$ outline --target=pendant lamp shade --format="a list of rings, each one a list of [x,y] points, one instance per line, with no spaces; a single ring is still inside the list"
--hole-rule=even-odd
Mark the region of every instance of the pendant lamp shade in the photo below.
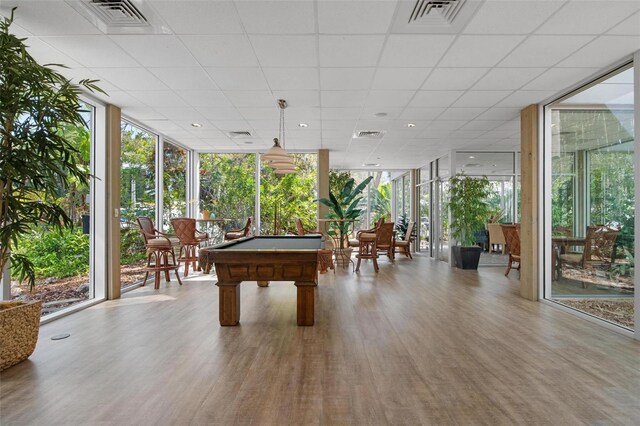
[[[287,102],[283,99],[278,99],[278,105],[280,109],[279,134],[279,138],[274,138],[274,146],[269,149],[266,153],[262,155],[262,159],[271,167],[272,167],[277,175],[281,175],[290,173],[294,173],[297,171],[292,159],[288,153],[284,150],[285,140],[284,110],[287,106]],[[280,144],[282,141],[282,147]]]
[[[274,138],[274,144],[266,153],[262,155],[261,159],[268,162],[278,160],[288,159],[290,158],[287,152],[280,146],[278,138]]]

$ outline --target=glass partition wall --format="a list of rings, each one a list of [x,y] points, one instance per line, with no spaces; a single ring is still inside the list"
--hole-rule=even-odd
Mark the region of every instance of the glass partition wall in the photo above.
[[[634,237],[635,199],[635,155],[633,85],[633,68],[629,65],[613,72],[592,84],[548,105],[545,111],[545,146],[551,167],[547,172],[546,199],[550,201],[547,222],[545,298],[628,329],[634,329],[634,274],[635,244]]]

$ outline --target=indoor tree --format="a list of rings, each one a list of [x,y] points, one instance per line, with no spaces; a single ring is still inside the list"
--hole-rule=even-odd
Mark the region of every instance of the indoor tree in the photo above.
[[[15,252],[20,236],[27,234],[34,227],[44,224],[58,231],[73,227],[73,222],[57,198],[61,188],[87,185],[90,177],[88,168],[81,163],[79,151],[64,133],[65,126],[84,126],[78,95],[81,87],[91,91],[103,92],[95,84],[96,80],[81,80],[77,86],[53,69],[62,65],[39,65],[27,51],[25,40],[9,33],[13,19],[15,7],[10,16],[0,20],[0,191],[0,271],[4,269],[10,259],[21,280],[26,279],[32,287],[35,281],[34,264],[25,256]]]

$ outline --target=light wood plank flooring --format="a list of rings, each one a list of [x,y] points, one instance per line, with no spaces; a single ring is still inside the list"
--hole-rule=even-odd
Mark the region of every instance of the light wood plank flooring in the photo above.
[[[517,273],[505,279],[502,268],[486,267],[477,272],[459,270],[418,255],[413,261],[403,258],[392,264],[385,258],[380,259],[380,274],[374,274],[371,263],[364,262],[358,275],[346,270],[321,275],[316,300],[316,324],[312,327],[296,327],[296,291],[292,283],[273,283],[265,289],[248,282],[242,284],[241,326],[221,328],[218,323],[218,292],[211,277],[194,276],[180,288],[175,281],[156,290],[146,287],[126,294],[121,300],[107,302],[43,326],[36,351],[29,360],[2,373],[0,377],[0,424],[5,425],[55,425],[328,424],[380,425],[389,424],[640,424],[640,343],[577,318],[552,307],[518,298]],[[67,340],[53,341],[49,337],[62,332],[72,333]]]

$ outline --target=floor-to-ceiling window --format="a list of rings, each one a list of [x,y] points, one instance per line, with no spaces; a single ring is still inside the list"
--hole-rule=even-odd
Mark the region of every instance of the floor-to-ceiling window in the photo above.
[[[419,170],[420,182],[418,187],[419,199],[419,211],[417,223],[418,239],[418,250],[431,254],[432,248],[430,230],[430,225],[432,221],[431,214],[431,189],[432,183],[431,168],[429,164]]]
[[[177,217],[185,217],[187,214],[187,201],[186,197],[187,181],[187,166],[188,154],[186,150],[174,144],[165,141],[163,149],[163,226],[165,231],[170,229],[170,219]]]
[[[449,195],[450,160],[448,155],[437,160],[437,208],[438,224],[437,259],[448,262],[449,258],[449,215],[447,207],[447,202]]]
[[[634,136],[633,69],[630,64],[548,105],[545,114],[545,126],[547,158],[551,159],[547,191],[551,204],[548,215],[547,268],[545,291],[546,298],[623,327],[633,329],[635,248],[634,233],[635,203],[635,140]]]
[[[121,287],[127,287],[140,281],[144,275],[144,262],[146,255],[143,241],[136,221],[137,217],[144,216],[152,219],[157,228],[161,228],[156,221],[156,151],[158,136],[143,128],[123,120],[121,126],[122,137],[121,156],[120,194],[121,256]]]
[[[94,194],[91,190],[93,183],[87,186],[71,181],[69,187],[60,187],[56,199],[50,200],[63,208],[75,225],[73,230],[66,229],[60,232],[51,229],[45,225],[33,227],[28,234],[20,237],[16,252],[27,257],[34,264],[36,275],[35,286],[31,292],[28,286],[14,281],[11,285],[10,293],[12,299],[27,300],[44,300],[42,315],[46,316],[95,297],[95,285],[92,255],[95,241],[91,219],[94,208]],[[68,125],[59,130],[77,151],[77,163],[90,170],[95,180],[95,107],[87,103],[81,103],[81,114],[86,125],[78,126]]]
[[[260,171],[260,234],[272,235],[296,234],[295,219],[301,219],[306,229],[316,229],[317,169],[317,154],[293,153],[291,157],[296,167],[296,173],[277,175],[272,168],[267,165],[263,164]]]

